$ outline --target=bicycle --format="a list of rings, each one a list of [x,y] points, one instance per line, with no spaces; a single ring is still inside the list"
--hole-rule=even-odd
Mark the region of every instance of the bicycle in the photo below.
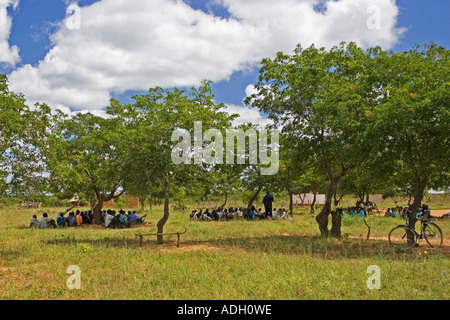
[[[406,250],[418,245],[418,240],[425,239],[429,246],[433,248],[440,248],[443,243],[443,235],[441,229],[436,224],[432,222],[428,219],[422,218],[418,218],[421,222],[420,234],[415,231],[409,224],[409,214],[406,214],[406,224],[398,226],[391,230],[389,234],[389,241],[392,246],[396,248]],[[409,238],[412,240],[407,239],[409,234]]]

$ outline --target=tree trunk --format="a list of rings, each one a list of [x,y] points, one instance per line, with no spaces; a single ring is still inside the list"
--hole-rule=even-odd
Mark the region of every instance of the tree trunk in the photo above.
[[[418,177],[416,178],[416,182],[414,198],[413,202],[410,206],[411,213],[410,211],[409,216],[409,225],[414,229],[415,229],[415,225],[417,221],[417,213],[424,197],[424,194],[426,186],[428,181],[428,177],[424,176],[426,177]],[[408,242],[413,243],[414,239],[413,235],[407,232],[407,234]]]
[[[102,224],[101,218],[102,218],[103,199],[100,195],[97,199],[96,203],[94,206],[93,210],[94,224]]]
[[[250,208],[253,204],[254,200],[255,201],[259,194],[262,189],[262,186],[258,186],[257,190],[253,196],[251,198],[248,204],[248,208]]]
[[[293,216],[293,194],[292,190],[288,190],[289,194],[289,207],[290,215]]]
[[[169,206],[170,196],[169,198],[170,192],[170,185],[173,178],[173,174],[169,174],[169,177],[167,182],[166,182],[164,177],[162,180],[162,184],[165,196],[164,201],[164,214],[162,218],[157,224],[157,244],[164,244],[164,238],[163,234],[164,230],[164,226],[168,220],[169,218]]]
[[[332,227],[330,231],[331,235],[332,236],[338,238],[342,237],[341,236],[341,223],[342,217],[339,211],[334,211],[331,213],[332,217]]]
[[[144,210],[145,202],[145,201],[147,197],[145,196],[139,198],[140,205],[142,210]]]
[[[368,189],[366,192],[366,198],[365,202],[368,203],[370,199],[370,193]]]
[[[328,218],[331,213],[331,206],[333,198],[336,182],[334,177],[331,177],[330,180],[329,187],[326,196],[326,202],[320,213],[317,215],[316,220],[319,226],[319,230],[320,230],[322,236],[328,236],[329,231],[328,228]]]
[[[335,190],[333,198],[334,199],[334,203],[335,207],[339,206],[340,201],[342,200],[345,195],[345,192],[341,194],[338,197],[337,191]]]
[[[412,202],[411,209],[415,215],[417,213],[420,206],[424,197],[424,193],[429,178],[425,177],[420,178],[420,177],[416,179],[416,185],[413,203]]]
[[[221,208],[224,208],[227,203],[228,197],[228,192],[226,192],[225,195],[225,200],[223,204],[222,203]]]
[[[317,197],[317,193],[318,192],[314,191],[313,198],[313,200],[311,204],[311,209],[310,213],[313,214],[315,213],[315,205]]]

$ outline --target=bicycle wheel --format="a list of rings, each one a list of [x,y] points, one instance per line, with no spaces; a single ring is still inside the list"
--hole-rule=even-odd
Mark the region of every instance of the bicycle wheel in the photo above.
[[[438,248],[442,246],[443,242],[443,237],[441,229],[435,224],[433,223],[428,223],[425,228],[424,231],[424,236],[429,245],[434,248]]]
[[[417,238],[416,234],[410,227],[405,225],[406,226],[399,226],[391,230],[389,234],[389,241],[392,246],[399,249],[408,249],[412,248],[416,244]],[[411,241],[413,237],[414,241],[414,242],[410,241],[409,243],[408,241],[408,234],[410,234]]]

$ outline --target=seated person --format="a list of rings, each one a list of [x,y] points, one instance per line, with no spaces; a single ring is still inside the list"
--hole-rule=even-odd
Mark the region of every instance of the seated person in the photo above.
[[[120,214],[119,212],[119,217],[120,225],[124,227],[127,227],[128,226],[127,215],[126,217],[125,212],[121,212]]]
[[[214,221],[218,221],[220,218],[220,216],[218,212],[216,211],[218,210],[213,209],[211,213],[211,217]]]
[[[209,209],[206,209],[203,215],[203,219],[207,221],[211,221],[212,220],[211,213],[210,214]]]
[[[421,208],[419,208],[419,211],[417,213],[417,219],[422,219],[424,216],[423,209]]]
[[[56,221],[49,218],[47,213],[44,213],[42,218],[39,224],[39,228],[42,229],[46,229],[52,227],[52,228],[56,228],[57,227],[55,222]]]
[[[259,208],[256,213],[258,217],[258,218],[263,219],[265,218],[265,213],[263,212],[261,208]]]
[[[360,217],[365,217],[366,215],[366,214],[363,208],[361,208],[358,214],[359,214]]]
[[[118,216],[114,211],[108,216],[112,217],[112,218],[106,227],[108,228],[112,228],[116,229],[121,227],[120,220],[120,213]]]
[[[385,217],[392,217],[391,207],[390,209],[389,207],[385,214]]]
[[[254,219],[254,213],[251,208],[246,209],[248,210],[244,210],[244,218],[247,220],[253,221]]]
[[[281,214],[279,215],[280,217],[280,219],[282,219],[286,220],[288,216],[288,215],[287,211],[283,208],[281,211]]]
[[[397,213],[393,208],[391,215],[391,217],[396,218],[397,217]]]
[[[89,216],[87,210],[86,212],[82,212],[81,214],[82,220],[82,224],[91,224],[92,222],[92,221]]]
[[[74,212],[70,212],[72,213],[69,213],[69,215],[67,219],[67,226],[71,227],[75,227],[76,225],[75,215]]]
[[[93,223],[94,219],[93,215],[92,210],[89,210],[87,214],[87,216],[89,219],[91,224]]]
[[[75,217],[76,226],[81,226],[83,224],[83,220],[80,212],[78,211]]]
[[[236,209],[235,215],[237,219],[241,218],[242,216],[242,208],[238,208],[240,209]]]
[[[235,220],[236,216],[236,215],[233,208],[230,208],[228,212],[228,220]]]
[[[276,208],[274,208],[272,212],[272,218],[274,219],[278,219],[279,215],[278,217],[278,212]]]
[[[113,219],[115,215],[115,212],[111,210],[108,210],[105,216],[105,227],[108,227],[111,222]]]
[[[33,215],[33,218],[31,219],[30,226],[28,227],[33,228],[39,228],[39,224],[40,224],[39,220],[37,220],[37,215]]]
[[[142,217],[138,216],[134,210],[133,212],[128,215],[127,220],[128,224],[131,226],[137,224],[142,224],[144,223],[143,218],[147,217],[146,216],[146,215]]]
[[[102,211],[101,220],[102,223],[105,223],[105,219],[109,211],[110,212],[112,211],[108,209],[109,210],[104,210]]]
[[[218,216],[218,220],[222,220],[224,217],[224,213],[222,209],[223,208],[218,208],[216,212],[217,216]]]
[[[58,227],[63,227],[67,224],[66,223],[67,218],[64,217],[64,213],[60,213],[57,218],[56,222]]]

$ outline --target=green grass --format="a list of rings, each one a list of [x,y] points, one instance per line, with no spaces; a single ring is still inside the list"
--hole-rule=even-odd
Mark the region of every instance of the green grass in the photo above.
[[[44,211],[0,209],[0,299],[80,299],[84,300],[123,299],[238,300],[366,299],[449,299],[448,248],[432,249],[421,243],[421,247],[407,252],[396,252],[384,238],[394,226],[401,224],[403,220],[369,216],[368,222],[371,226],[371,240],[366,241],[367,227],[359,217],[344,217],[342,224],[343,239],[325,239],[320,237],[313,215],[295,215],[291,221],[266,221],[198,222],[190,221],[187,213],[173,212],[164,231],[175,232],[188,228],[188,233],[182,236],[180,249],[176,247],[176,237],[166,237],[165,245],[157,245],[154,237],[145,238],[142,248],[134,233],[151,233],[156,231],[155,225],[162,215],[161,207],[149,214],[149,226],[134,229],[108,230],[98,227],[83,227],[75,229],[32,230],[27,227],[33,213],[40,214]],[[69,290],[65,284],[68,278],[67,267],[77,265],[81,270],[81,290]],[[377,265],[381,270],[381,290],[368,290],[366,283],[368,278],[367,267]],[[450,233],[449,221],[437,221],[446,236]],[[58,209],[50,208],[46,211],[55,219]]]

